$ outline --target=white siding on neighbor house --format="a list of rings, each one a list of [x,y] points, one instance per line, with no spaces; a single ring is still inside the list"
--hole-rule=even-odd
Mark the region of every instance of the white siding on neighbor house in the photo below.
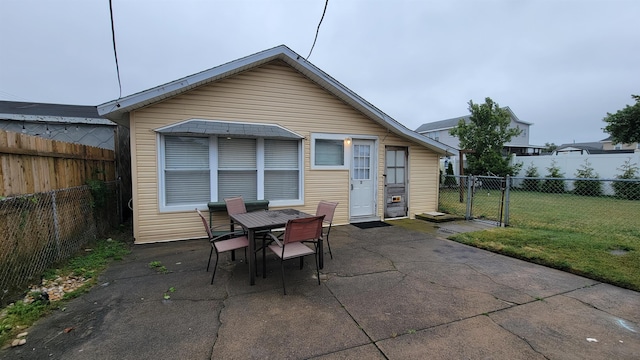
[[[434,211],[437,206],[437,156],[423,147],[409,142],[392,134],[321,88],[284,63],[278,61],[215,83],[207,85],[131,113],[131,126],[135,216],[134,223],[134,236],[137,243],[185,239],[202,237],[204,233],[201,222],[194,211],[164,213],[159,211],[158,197],[157,136],[154,129],[192,118],[263,123],[280,125],[305,137],[303,141],[304,173],[304,205],[295,208],[314,214],[319,200],[339,201],[334,223],[343,224],[349,222],[349,170],[311,170],[309,157],[311,133],[341,133],[356,138],[360,135],[375,136],[378,140],[378,179],[377,214],[383,214],[383,188],[384,150],[386,145],[409,146],[412,191],[410,197],[411,217],[417,212]],[[216,215],[214,223],[226,223],[226,216]],[[203,199],[204,206],[209,199]]]
[[[437,140],[442,143],[452,147],[459,150],[459,139],[456,137],[451,135],[449,131],[453,128],[445,128],[447,129],[433,130],[422,134],[433,139],[439,138]],[[518,122],[512,119],[511,122],[510,127],[514,128],[519,127],[522,131],[520,135],[512,138],[510,142],[506,143],[505,146],[515,146],[524,147],[529,146],[529,133],[530,125]],[[437,131],[437,135],[435,134]]]
[[[425,136],[440,142],[452,148],[453,149],[457,150],[459,146],[459,140],[457,137],[453,136],[449,133],[452,128],[445,128],[447,129],[436,130],[425,132],[421,134]]]
[[[529,125],[520,122],[516,122],[512,118],[510,126],[512,128],[520,128],[522,131],[520,135],[512,138],[510,142],[506,143],[505,146],[521,146],[525,147],[529,145]]]

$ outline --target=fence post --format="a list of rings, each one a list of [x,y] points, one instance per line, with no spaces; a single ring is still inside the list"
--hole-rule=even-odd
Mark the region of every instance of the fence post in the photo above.
[[[505,227],[509,226],[509,218],[510,190],[512,182],[512,178],[508,175],[506,176],[505,191],[505,197],[503,202],[504,210],[504,217],[503,226]]]
[[[54,228],[54,235],[56,246],[56,253],[57,251],[56,261],[60,260],[62,256],[61,253],[60,234],[59,221],[57,212],[56,195],[56,190],[51,191],[52,205],[53,222]]]
[[[467,194],[466,211],[465,218],[466,220],[470,220],[472,219],[471,215],[471,211],[472,191],[472,183],[474,180],[472,175],[466,176],[467,180]]]

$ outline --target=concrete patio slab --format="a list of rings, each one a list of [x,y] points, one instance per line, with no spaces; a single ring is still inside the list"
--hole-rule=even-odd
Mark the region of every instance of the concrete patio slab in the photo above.
[[[549,358],[576,359],[630,359],[637,358],[640,353],[640,328],[630,320],[617,317],[606,312],[596,309],[589,305],[564,295],[558,295],[549,298],[502,311],[490,314],[490,318],[503,328],[527,341],[533,349]]]
[[[478,316],[425,330],[409,334],[404,334],[395,338],[381,341],[377,344],[382,352],[391,359],[419,359],[423,358],[446,359],[547,359],[544,355],[536,352],[527,342],[491,321],[486,315]]]
[[[258,264],[260,272],[254,287],[249,285],[248,266],[241,251],[232,262],[227,254],[222,255],[214,283],[210,286],[211,272],[204,271],[210,247],[207,241],[197,240],[134,246],[131,254],[122,261],[113,263],[90,292],[67,303],[66,307],[41,320],[28,330],[27,343],[23,346],[0,350],[1,359],[263,359],[341,359],[470,358],[637,359],[640,352],[640,297],[638,293],[545,267],[491,253],[447,240],[438,223],[427,233],[407,230],[398,226],[362,230],[350,225],[337,226],[331,232],[332,261],[325,248],[325,265],[318,284],[314,260],[307,258],[301,270],[297,261],[285,262],[285,276],[288,295],[283,295],[280,264],[272,255],[267,257],[266,279],[262,277],[262,259]],[[477,229],[477,224],[447,223],[451,230]],[[166,273],[148,265],[154,260],[166,267]]]
[[[396,271],[345,278],[333,278],[326,284],[330,290],[372,340],[377,341],[393,337],[411,331],[426,329],[480,314],[499,310],[511,306],[490,295],[417,280]]]

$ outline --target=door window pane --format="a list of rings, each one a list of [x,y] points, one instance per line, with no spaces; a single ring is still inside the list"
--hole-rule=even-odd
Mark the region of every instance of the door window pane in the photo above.
[[[358,145],[354,144],[353,149],[354,153],[353,162],[353,169],[354,167],[353,175],[355,180],[366,180],[370,179],[370,145]]]

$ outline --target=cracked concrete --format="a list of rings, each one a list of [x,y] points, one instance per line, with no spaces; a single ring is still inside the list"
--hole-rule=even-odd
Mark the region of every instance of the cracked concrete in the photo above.
[[[26,345],[0,351],[2,359],[155,359],[159,358],[222,359],[266,358],[317,359],[493,358],[498,359],[637,359],[640,352],[640,297],[639,293],[453,242],[442,238],[453,232],[479,230],[477,223],[435,224],[433,234],[414,232],[396,226],[363,230],[349,225],[335,227],[330,234],[334,259],[325,258],[325,267],[321,272],[322,285],[317,285],[313,259],[308,259],[301,271],[297,261],[286,263],[285,270],[288,296],[283,296],[279,263],[273,258],[267,258],[267,278],[257,277],[255,287],[248,284],[248,268],[240,255],[235,263],[223,254],[214,285],[209,285],[211,273],[204,270],[209,251],[208,242],[201,240],[135,246],[132,253],[123,261],[112,264],[95,288],[29,329]],[[147,265],[152,261],[159,261],[170,271],[163,275]]]

